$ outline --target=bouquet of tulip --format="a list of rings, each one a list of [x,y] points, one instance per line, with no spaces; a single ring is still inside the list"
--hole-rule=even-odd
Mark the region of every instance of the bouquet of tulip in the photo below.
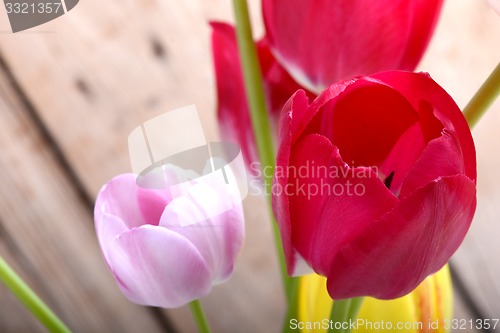
[[[448,331],[450,327],[444,323],[452,316],[452,286],[447,262],[462,242],[470,226],[476,207],[476,155],[471,129],[500,93],[500,69],[499,65],[462,112],[448,93],[431,78],[432,74],[413,72],[427,47],[440,13],[443,0],[262,0],[265,36],[254,42],[245,0],[233,0],[237,26],[212,21],[212,50],[217,83],[218,117],[223,139],[240,145],[250,182],[269,198],[277,251],[288,308],[282,332],[392,332]],[[95,227],[104,258],[120,289],[129,300],[138,304],[171,308],[189,305],[200,332],[210,332],[209,325],[198,300],[208,294],[212,286],[228,280],[244,241],[244,223],[240,187],[228,189],[213,180],[188,172],[179,166],[164,163],[157,174],[164,186],[150,186],[153,181],[130,174],[117,176],[101,189],[95,204]],[[41,303],[37,314],[54,331],[68,330]],[[182,194],[174,194],[169,185],[182,184]],[[398,327],[395,323],[408,323],[407,327]]]

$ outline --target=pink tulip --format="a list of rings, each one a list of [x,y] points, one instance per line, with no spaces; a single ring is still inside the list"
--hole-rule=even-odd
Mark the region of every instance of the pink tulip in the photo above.
[[[469,128],[461,112],[450,96],[425,73],[390,71],[340,82],[332,85],[310,104],[304,92],[300,90],[289,99],[281,115],[279,146],[273,192],[273,208],[280,228],[289,274],[297,274],[302,259],[316,272],[327,277],[327,287],[332,298],[339,299],[360,296],[371,296],[383,299],[397,298],[410,292],[429,275],[439,270],[456,250],[463,240],[472,220],[476,204],[476,170],[475,149]]]
[[[247,102],[238,50],[234,28],[228,24],[213,22],[211,24],[213,30],[212,39],[213,59],[217,81],[218,117],[220,128],[220,132],[224,140],[238,143],[242,149],[244,158],[248,165],[258,160]],[[270,52],[266,38],[256,43],[260,63],[263,74],[265,91],[271,124],[273,128],[277,128],[279,115],[284,104],[295,91],[301,88],[276,61]],[[251,169],[250,171],[255,177],[255,170]]]
[[[186,194],[173,199],[169,191],[142,188],[136,185],[136,177],[131,174],[124,174],[113,179],[100,190],[96,201],[94,214],[97,234],[104,258],[118,285],[124,295],[131,301],[138,304],[171,308],[178,307],[206,295],[213,285],[223,282],[230,277],[236,257],[242,245],[244,237],[244,223],[240,198],[236,196],[230,205],[231,209],[222,211],[219,207],[228,207],[228,195],[220,195],[218,189],[201,182],[192,181]]]
[[[488,2],[495,12],[499,15],[500,15],[500,0],[488,0]]]
[[[414,70],[425,50],[432,34],[442,6],[443,0],[267,0],[263,0],[263,10],[266,33],[272,52],[289,73],[303,86],[315,92],[320,92],[325,87],[339,80],[358,75],[365,75],[385,70]]]

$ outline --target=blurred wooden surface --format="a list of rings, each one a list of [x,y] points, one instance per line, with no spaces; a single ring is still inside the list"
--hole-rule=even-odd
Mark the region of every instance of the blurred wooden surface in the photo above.
[[[101,257],[93,229],[92,204],[100,187],[113,176],[130,170],[126,136],[140,123],[166,111],[188,104],[197,104],[208,140],[217,138],[214,77],[211,62],[208,20],[218,19],[232,22],[230,0],[192,0],[183,2],[171,0],[84,0],[63,17],[23,33],[10,34],[6,15],[0,15],[0,208],[0,252],[75,332],[195,332],[188,309],[154,310],[130,304],[119,292]],[[500,105],[498,101],[474,131],[478,154],[478,209],[471,232],[453,259],[453,263],[466,292],[456,292],[457,305],[456,318],[500,318],[500,264],[496,258],[500,252],[500,177],[497,172],[500,168]],[[215,332],[278,332],[281,324],[284,306],[265,203],[261,198],[251,197],[246,200],[247,240],[233,277],[228,283],[217,287],[202,301]],[[500,59],[500,19],[481,0],[448,0],[435,36],[419,69],[430,72],[462,108]],[[38,332],[43,330],[2,285],[0,289],[0,332]],[[258,1],[251,1],[253,17],[260,32]]]

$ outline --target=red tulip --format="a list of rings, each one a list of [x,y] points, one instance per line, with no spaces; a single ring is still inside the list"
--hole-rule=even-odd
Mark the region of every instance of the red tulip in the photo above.
[[[331,83],[357,75],[365,75],[385,70],[414,70],[423,54],[432,34],[444,0],[267,0],[263,0],[263,11],[267,37],[273,53],[279,61],[296,80],[312,91],[318,92]]]
[[[469,128],[461,112],[450,96],[425,73],[391,71],[344,81],[331,85],[310,105],[304,91],[296,92],[286,104],[281,115],[279,145],[273,190],[273,207],[280,229],[289,273],[295,276],[301,257],[317,273],[326,276],[329,294],[335,299],[364,296],[388,299],[403,296],[412,290],[429,275],[439,270],[456,250],[462,241],[470,225],[476,206],[476,172],[475,149]]]
[[[258,160],[245,91],[237,43],[234,29],[230,24],[212,22],[211,25],[213,29],[212,40],[213,58],[217,82],[218,116],[221,134],[224,140],[240,143],[245,161],[249,164]],[[301,88],[276,61],[270,52],[266,39],[261,39],[256,45],[264,81],[264,86],[269,114],[272,127],[277,128],[279,115],[284,104],[293,93]],[[250,170],[255,176],[255,170]]]

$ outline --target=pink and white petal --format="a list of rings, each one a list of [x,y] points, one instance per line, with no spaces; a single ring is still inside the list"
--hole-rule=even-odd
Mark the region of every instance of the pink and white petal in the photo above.
[[[335,299],[341,299],[360,296],[370,296],[382,299],[391,299],[400,297],[410,292],[429,275],[439,270],[449,259],[463,240],[472,220],[476,205],[476,195],[475,182],[463,175],[456,175],[442,178],[423,187],[401,201],[401,203],[368,228],[359,233],[358,237],[345,244],[333,261],[328,277],[327,285],[330,296]]]
[[[289,179],[289,183],[304,190],[289,193],[293,245],[316,272],[325,275],[329,273],[331,264],[338,250],[362,230],[369,228],[372,223],[400,202],[386,187],[380,180],[374,169],[361,167],[357,168],[349,168],[342,160],[338,150],[326,137],[316,134],[312,134],[305,137],[294,146],[290,160],[290,164],[296,170],[308,170],[308,175],[298,173]]]
[[[161,214],[169,199],[164,191],[141,188],[136,183],[136,176],[132,174],[123,174],[114,178],[104,186],[99,193],[96,200],[95,210],[114,215],[121,219],[128,228],[132,228],[140,226],[144,224],[158,224]]]
[[[112,240],[119,235],[129,229],[119,217],[105,212],[100,211],[100,207],[96,206],[95,209],[94,217],[96,232],[100,247],[106,262],[109,267],[109,246]]]
[[[211,287],[209,270],[203,258],[194,246],[184,237],[163,227],[144,225],[121,234],[110,243],[109,250],[109,266],[123,294],[131,301],[137,304],[170,308],[174,308],[182,306],[193,300],[201,298],[209,292]]]
[[[490,5],[497,14],[500,15],[500,0],[487,0]]]
[[[244,239],[244,220],[242,206],[239,196],[230,196],[223,192],[204,184],[195,184],[189,188],[185,195],[174,199],[166,208],[161,218],[160,225],[165,227],[185,237],[194,245],[203,257],[210,271],[212,283],[217,284],[226,281],[232,273],[235,261],[242,247]]]

